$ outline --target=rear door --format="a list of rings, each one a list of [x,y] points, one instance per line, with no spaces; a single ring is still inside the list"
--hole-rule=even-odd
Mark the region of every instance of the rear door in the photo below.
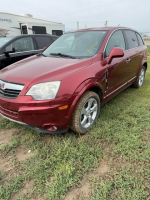
[[[137,38],[138,38],[139,52],[139,57],[141,65],[142,65],[142,61],[145,57],[144,58],[145,50],[145,45],[139,33],[136,33]]]
[[[13,53],[11,53],[7,55],[3,54],[3,59],[1,61],[3,65],[3,66],[7,66],[13,63],[28,57],[34,55],[38,53],[37,49],[36,51],[35,49],[35,45],[34,45],[32,37],[25,37],[17,39],[16,40],[11,42],[8,46],[15,48],[15,52]],[[6,47],[3,49],[3,53],[5,51]]]
[[[111,63],[112,64],[107,64],[106,78],[107,86],[105,89],[106,95],[108,95],[112,93],[117,90],[121,89],[124,85],[127,85],[127,83],[130,78],[130,64],[128,61],[130,57],[130,55],[128,51],[125,51],[126,50],[126,46],[124,36],[122,30],[118,30],[113,33],[108,42],[104,53],[104,57],[107,58],[114,47],[119,47],[123,49],[124,50],[124,56],[120,58],[114,58]]]
[[[135,32],[131,30],[124,30],[125,35],[127,43],[127,50],[130,54],[130,70],[131,78],[135,79],[134,78],[136,77],[138,70],[140,67],[141,63],[141,59],[142,57],[140,55],[140,48],[138,44],[138,41],[137,36]]]

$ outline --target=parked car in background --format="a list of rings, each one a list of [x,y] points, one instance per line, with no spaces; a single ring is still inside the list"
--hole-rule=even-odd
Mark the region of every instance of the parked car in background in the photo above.
[[[0,112],[2,116],[8,119],[30,127],[38,131],[52,133],[64,132],[70,128],[75,131],[82,134],[87,132],[91,126],[95,124],[100,112],[100,107],[109,100],[131,85],[139,89],[143,84],[147,67],[147,49],[140,35],[137,31],[123,27],[105,27],[103,28],[94,28],[75,31],[66,33],[60,37],[47,48],[38,56],[33,56],[7,67],[0,71]]]
[[[58,38],[58,36],[46,35],[21,35],[19,36],[14,36],[0,37],[0,69],[1,69],[13,63],[28,57],[34,55],[38,53],[45,47],[52,43],[52,42]]]

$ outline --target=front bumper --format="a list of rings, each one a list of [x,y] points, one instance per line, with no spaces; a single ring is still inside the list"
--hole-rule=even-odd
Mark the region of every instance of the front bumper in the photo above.
[[[70,123],[70,120],[68,116],[69,109],[71,105],[70,100],[70,98],[72,97],[59,100],[58,99],[54,100],[44,101],[34,101],[32,97],[30,96],[19,96],[18,98],[14,99],[8,99],[0,97],[0,114],[4,117],[12,121],[17,122],[28,127],[40,132],[47,132],[52,133],[50,132],[56,133],[68,131]],[[68,109],[64,110],[61,111],[57,108],[64,105],[68,105]]]
[[[31,126],[28,125],[22,122],[14,120],[5,116],[0,113],[0,115],[4,118],[16,123],[18,123],[27,127],[38,132],[45,133],[49,133],[53,134],[56,133],[54,134],[67,132],[68,128],[67,130],[63,130],[59,131],[61,130],[55,131],[49,131],[44,129]]]

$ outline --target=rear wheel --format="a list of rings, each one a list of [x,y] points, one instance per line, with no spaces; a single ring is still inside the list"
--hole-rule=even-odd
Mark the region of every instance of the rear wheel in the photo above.
[[[143,85],[145,77],[145,72],[146,70],[144,66],[141,68],[141,69],[135,82],[133,85],[133,87],[138,88],[139,88]]]
[[[100,109],[100,101],[99,97],[96,93],[91,91],[88,91],[84,93],[77,104],[72,117],[71,126],[70,128],[76,132],[81,133],[79,134],[83,134],[85,133],[89,130],[92,125],[94,125],[99,115]]]

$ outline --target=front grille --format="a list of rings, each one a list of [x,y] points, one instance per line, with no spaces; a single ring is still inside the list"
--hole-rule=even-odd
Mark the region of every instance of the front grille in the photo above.
[[[7,98],[17,98],[19,95],[21,91],[22,90],[5,89],[4,90],[0,88],[0,96]]]
[[[23,84],[14,83],[6,81],[0,80],[0,96],[5,98],[9,98],[13,99],[18,97],[22,90],[23,90],[24,86]]]

